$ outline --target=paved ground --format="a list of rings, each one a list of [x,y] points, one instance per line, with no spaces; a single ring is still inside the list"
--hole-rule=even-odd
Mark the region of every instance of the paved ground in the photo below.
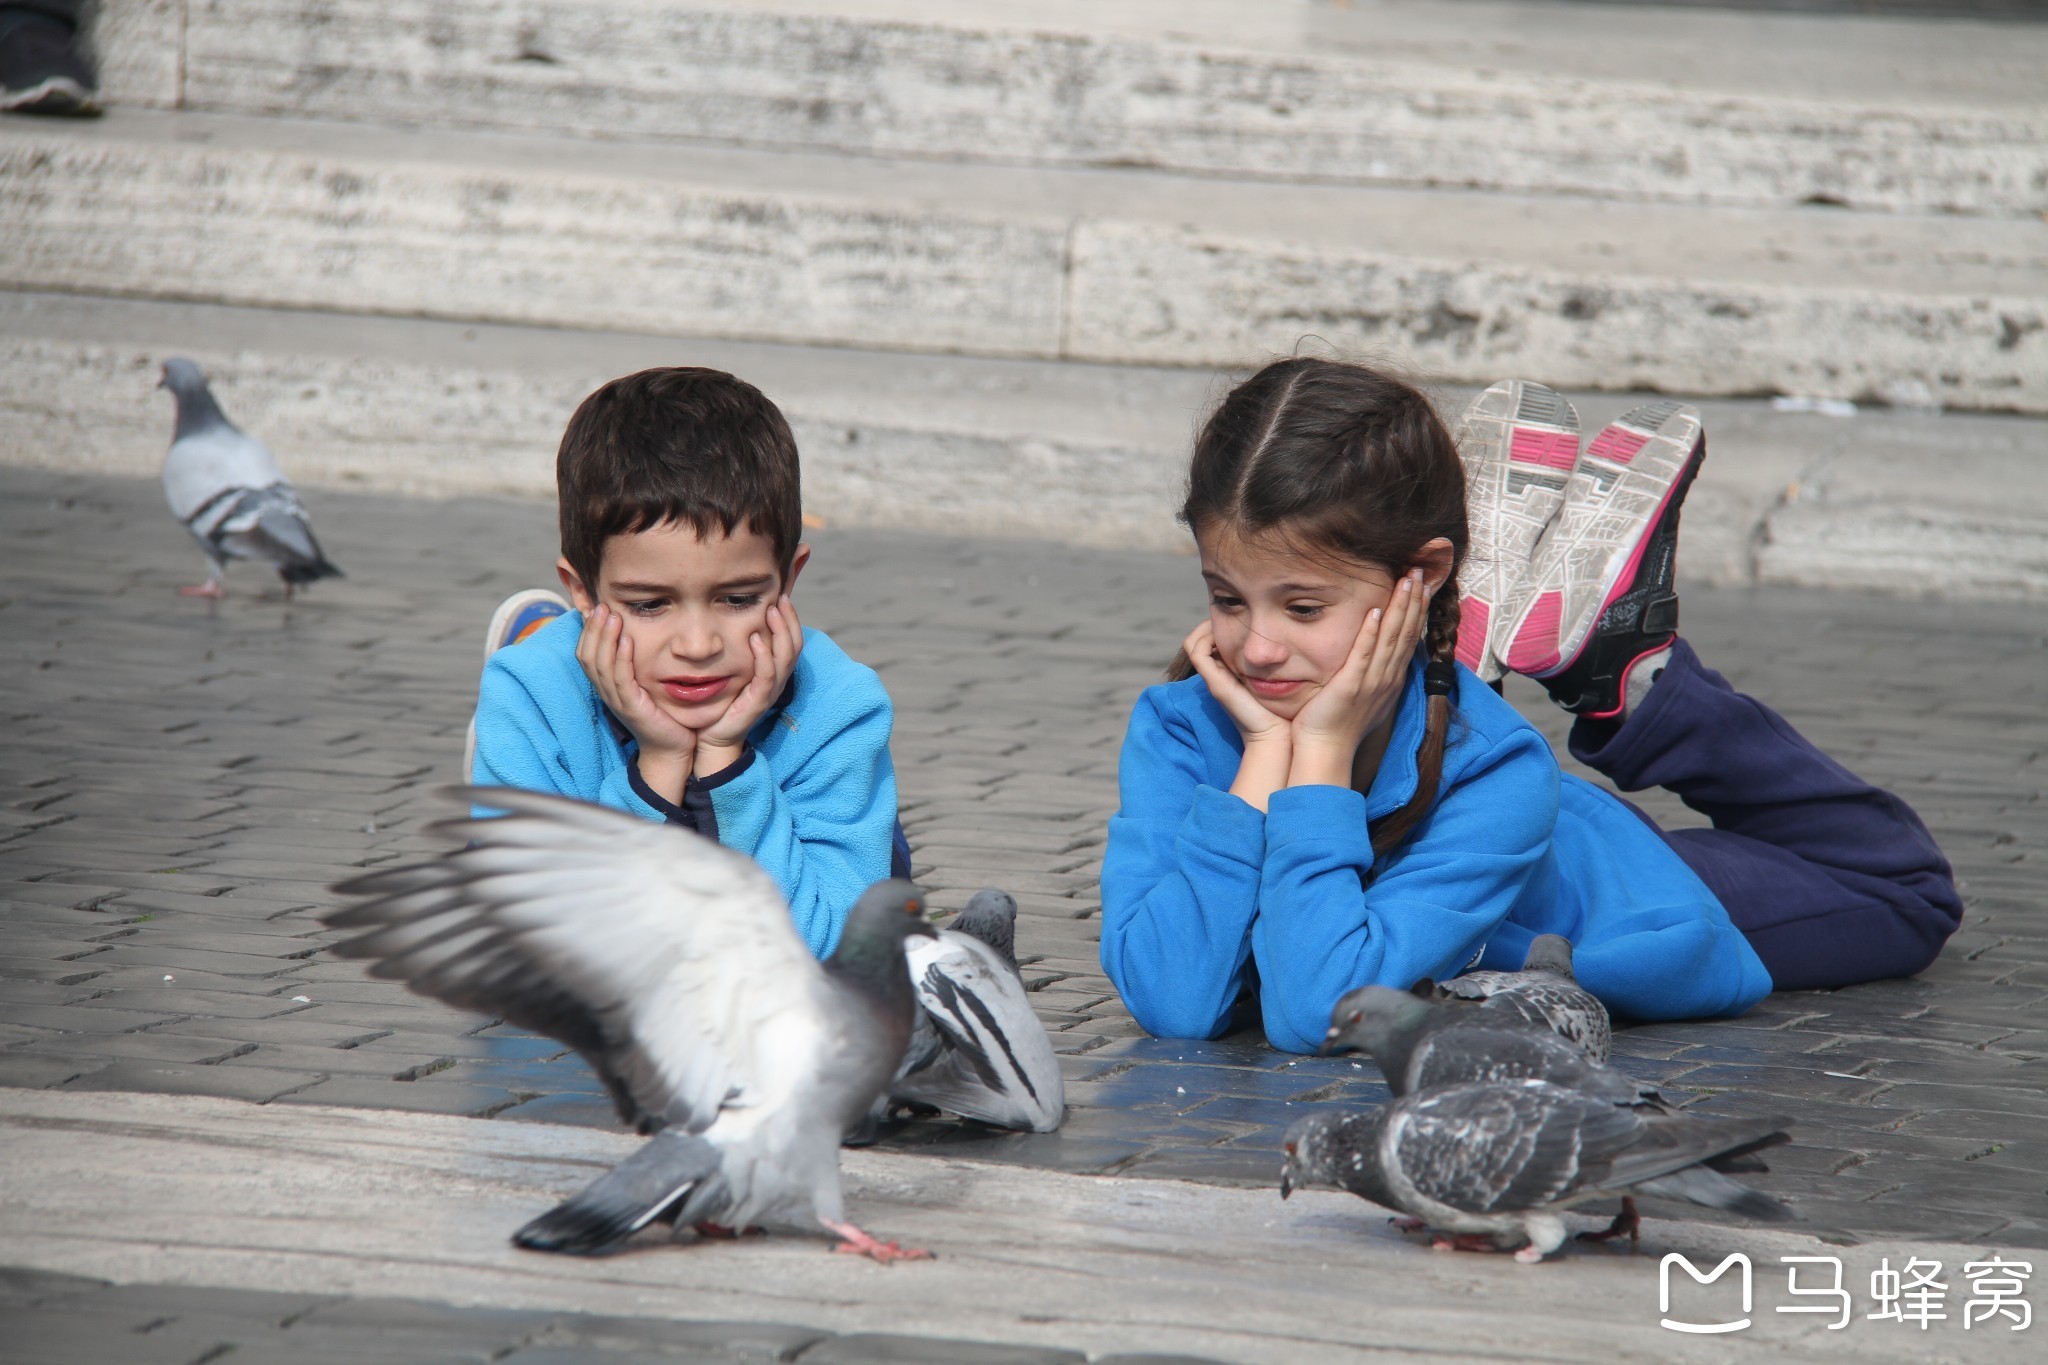
[[[10,638],[0,678],[0,1085],[78,1090],[153,1091],[610,1126],[588,1070],[553,1044],[430,1004],[321,955],[324,885],[349,870],[440,848],[420,825],[450,808],[434,789],[455,775],[483,620],[500,593],[545,578],[552,555],[549,510],[511,501],[422,502],[324,494],[312,505],[330,552],[352,575],[287,607],[255,572],[239,571],[219,608],[171,594],[203,567],[149,484],[0,469],[0,614]],[[2048,1247],[2048,918],[2039,866],[2048,820],[2048,644],[2038,612],[2017,606],[1912,603],[1775,591],[1688,594],[1687,631],[1710,660],[1777,704],[1833,751],[1918,804],[1961,870],[1971,914],[1939,963],[1920,980],[1773,998],[1741,1020],[1632,1029],[1618,1040],[1620,1063],[1709,1111],[1790,1110],[1801,1125],[1763,1183],[1842,1236],[1937,1238],[2008,1249]],[[1124,718],[1199,607],[1198,585],[1185,558],[825,529],[803,592],[804,617],[880,668],[898,704],[897,758],[919,873],[944,907],[991,883],[1014,889],[1030,917],[1019,935],[1043,1014],[1067,1055],[1071,1117],[1062,1133],[1035,1138],[925,1123],[897,1130],[891,1144],[1066,1170],[1269,1185],[1280,1128],[1306,1103],[1366,1101],[1383,1094],[1367,1066],[1280,1057],[1246,1037],[1196,1045],[1142,1038],[1095,964],[1096,869]],[[1525,684],[1511,695],[1554,731],[1560,718]]]

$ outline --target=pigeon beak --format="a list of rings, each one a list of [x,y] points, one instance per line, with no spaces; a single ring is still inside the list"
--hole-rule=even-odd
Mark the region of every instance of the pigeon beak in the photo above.
[[[1341,1037],[1341,1031],[1337,1028],[1333,1027],[1327,1032],[1325,1040],[1318,1046],[1317,1055],[1322,1056],[1330,1056],[1346,1050]]]
[[[1283,1170],[1279,1187],[1281,1197],[1285,1202],[1290,1196],[1293,1189],[1293,1183],[1291,1177],[1291,1171]]]

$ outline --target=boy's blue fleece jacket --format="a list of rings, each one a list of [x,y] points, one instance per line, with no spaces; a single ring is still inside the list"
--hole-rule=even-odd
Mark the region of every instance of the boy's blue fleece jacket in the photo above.
[[[1426,715],[1419,657],[1408,677],[1389,747],[1368,793],[1322,784],[1275,791],[1265,814],[1229,792],[1244,749],[1239,731],[1199,677],[1146,690],[1135,709],[1120,759],[1121,811],[1111,819],[1103,877],[1102,963],[1139,1023],[1156,1036],[1202,1038],[1226,1032],[1241,988],[1254,980],[1269,1043],[1289,1051],[1310,1052],[1322,1041],[1336,999],[1367,982],[1405,989],[1422,977],[1445,979],[1471,967],[1517,970],[1533,937],[1554,932],[1573,941],[1578,980],[1619,1014],[1652,1020],[1739,1014],[1771,991],[1770,975],[1717,899],[1642,817],[1607,792],[1560,771],[1546,738],[1473,675],[1460,667],[1439,798],[1405,841],[1376,868],[1367,824],[1404,806],[1418,787],[1416,753]]]
[[[781,702],[756,725],[741,759],[709,779],[690,778],[682,810],[657,796],[638,779],[637,744],[619,730],[574,656],[583,619],[572,610],[518,644],[494,652],[485,668],[479,690],[473,781],[570,796],[641,816],[689,825],[756,859],[774,877],[789,902],[795,926],[815,956],[830,955],[853,903],[871,884],[888,877],[898,794],[888,747],[893,716],[890,700],[875,672],[848,657],[826,634],[806,627],[803,647]]]

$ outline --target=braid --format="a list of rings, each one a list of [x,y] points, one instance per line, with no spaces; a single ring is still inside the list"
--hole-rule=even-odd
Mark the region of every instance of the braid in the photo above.
[[[1432,807],[1440,787],[1451,712],[1450,697],[1442,695],[1426,695],[1427,710],[1423,737],[1417,749],[1417,791],[1406,805],[1375,823],[1370,832],[1375,859],[1397,846]],[[1454,657],[1461,611],[1454,574],[1439,590],[1429,605],[1423,643],[1430,662],[1450,662]]]

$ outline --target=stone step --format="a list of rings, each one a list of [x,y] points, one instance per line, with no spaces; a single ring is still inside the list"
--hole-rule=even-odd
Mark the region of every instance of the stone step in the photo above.
[[[347,5],[278,5],[269,0],[108,0],[101,42],[115,99],[223,113],[372,120],[537,133],[704,141],[870,155],[1160,168],[1215,175],[1779,205],[1815,200],[1867,208],[2030,216],[2048,204],[2048,114],[2039,98],[2048,27],[1812,14],[1740,14],[1641,7],[1377,0],[1341,5],[1294,0],[835,0],[357,0]]]
[[[1237,182],[1145,172],[954,164],[130,110],[90,123],[9,122],[0,135],[0,285],[577,327],[1119,363],[1224,366],[1313,343],[1383,354],[1423,372],[1475,383],[1516,372],[1563,387],[1863,397],[1917,384],[1949,407],[2048,410],[2048,236],[2037,222],[1807,209],[1738,209],[1343,186]]]
[[[1173,522],[1192,433],[1230,376],[1201,370],[951,357],[31,293],[0,294],[0,462],[153,477],[169,439],[170,403],[153,389],[161,359],[183,353],[201,361],[229,415],[270,443],[300,485],[440,495],[501,492],[551,497],[553,452],[570,410],[598,382],[650,365],[690,363],[725,368],[758,384],[788,413],[803,453],[806,510],[828,523],[1032,538],[1111,547],[1186,550],[1186,533]],[[2038,419],[1881,411],[1848,418],[1776,411],[1764,401],[1702,399],[1711,454],[1685,508],[1686,581],[1804,585],[1918,596],[2048,598],[2048,423]],[[1589,432],[1638,400],[1627,395],[1575,395]],[[1472,391],[1446,387],[1438,397],[1447,416],[1461,412]]]

